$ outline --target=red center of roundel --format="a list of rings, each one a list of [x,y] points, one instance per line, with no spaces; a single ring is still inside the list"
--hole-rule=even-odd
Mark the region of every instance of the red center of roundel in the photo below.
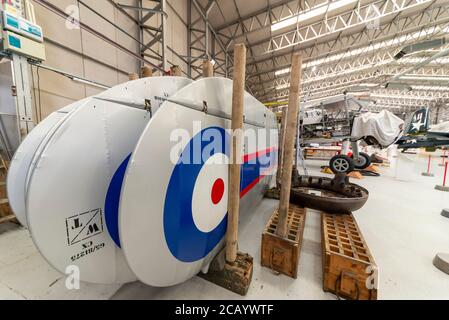
[[[224,181],[220,178],[218,178],[214,183],[212,187],[211,194],[211,199],[214,205],[218,204],[221,200],[223,196],[224,192]]]

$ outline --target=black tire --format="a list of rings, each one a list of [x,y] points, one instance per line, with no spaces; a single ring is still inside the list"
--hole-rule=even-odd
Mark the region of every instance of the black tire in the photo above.
[[[329,164],[330,166],[331,171],[335,174],[342,173],[348,173],[354,171],[354,163],[353,159],[346,155],[337,155],[332,158],[331,159]]]
[[[360,169],[362,170],[368,168],[371,164],[371,158],[368,154],[361,152],[359,154],[359,162],[353,159],[354,162],[354,166],[356,169]],[[353,158],[353,156],[351,157]]]

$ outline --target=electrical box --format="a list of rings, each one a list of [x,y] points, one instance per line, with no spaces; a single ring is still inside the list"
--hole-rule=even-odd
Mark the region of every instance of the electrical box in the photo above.
[[[43,35],[42,28],[19,16],[13,14],[3,10],[2,15],[2,23],[3,29],[11,31],[19,34],[26,37],[30,38],[39,42],[43,42]]]
[[[2,0],[3,8],[0,12],[1,41],[0,46],[0,50],[9,53],[13,53],[37,60],[42,61],[46,59],[43,33],[42,28],[31,21],[24,18],[19,13],[22,8],[22,1]],[[34,17],[30,19],[34,21]]]
[[[2,50],[8,52],[15,53],[29,57],[37,60],[44,61],[46,58],[44,45],[41,43],[25,37],[7,30],[2,31]]]

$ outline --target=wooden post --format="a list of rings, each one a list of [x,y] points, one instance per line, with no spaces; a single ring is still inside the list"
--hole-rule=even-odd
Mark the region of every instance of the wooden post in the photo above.
[[[203,77],[205,78],[209,77],[213,77],[214,75],[214,67],[211,61],[209,60],[204,60],[203,63]],[[246,51],[245,54],[246,56]]]
[[[182,71],[180,67],[175,65],[170,68],[171,70],[171,75],[173,76],[182,77]]]
[[[129,76],[129,80],[135,80],[139,79],[139,75],[136,73],[130,73]]]
[[[141,69],[141,72],[142,78],[152,77],[153,76],[153,72],[151,67],[145,66],[144,65]]]
[[[249,254],[243,253],[238,251],[238,229],[240,197],[240,164],[242,160],[243,127],[246,61],[246,48],[244,44],[238,44],[234,46],[234,70],[231,127],[232,131],[231,138],[231,154],[229,167],[228,190],[228,217],[226,237],[226,246],[214,259],[211,263],[207,274],[199,276],[233,292],[243,295],[247,294],[252,279],[253,269],[253,259]]]
[[[285,132],[285,128],[287,116],[287,109],[285,106],[282,110],[282,114],[280,131],[279,136],[278,160],[278,167],[276,179],[277,187],[280,187],[280,185],[282,174],[281,176],[283,165],[283,152],[284,148]]]
[[[294,54],[292,57],[292,64],[290,84],[290,91],[288,108],[287,113],[286,125],[284,135],[284,144],[282,164],[280,199],[279,210],[279,224],[276,232],[278,236],[285,237],[286,235],[288,224],[287,217],[289,206],[292,172],[294,152],[294,146],[296,134],[296,129],[298,117],[300,90],[301,71],[302,65],[302,59],[300,54]]]
[[[241,149],[243,137],[243,122],[244,94],[246,66],[246,48],[244,44],[236,44],[234,48],[234,71],[233,86],[232,109],[232,121],[231,125],[232,131],[231,162],[229,166],[228,207],[228,221],[226,237],[226,261],[230,263],[236,262],[237,254],[238,229],[240,196],[240,177]]]

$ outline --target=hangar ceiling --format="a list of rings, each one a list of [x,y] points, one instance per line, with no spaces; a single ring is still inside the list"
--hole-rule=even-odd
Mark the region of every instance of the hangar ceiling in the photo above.
[[[303,55],[302,97],[307,101],[348,92],[370,96],[373,101],[369,107],[374,110],[388,108],[402,112],[423,106],[439,107],[446,106],[449,96],[449,0],[260,0],[256,1],[240,0],[190,0],[188,4],[186,27],[190,30],[188,34],[188,56],[183,58],[189,66],[188,75],[195,79],[201,77],[202,61],[207,58],[214,60],[216,75],[232,77],[232,44],[244,42],[248,46],[247,75],[247,89],[262,102],[269,102],[276,106],[285,104],[289,91],[289,70],[292,53],[300,51]],[[160,36],[152,39],[142,48],[148,58],[155,55],[154,45],[159,45]],[[165,7],[164,0],[156,1],[140,0],[141,5],[158,9]],[[148,16],[155,15],[150,12],[142,17],[147,19],[142,22],[145,31],[156,34],[160,29],[149,26]],[[407,53],[403,57],[397,54],[403,50]]]
[[[449,58],[443,56],[432,60],[427,59],[448,48],[445,39],[449,31],[449,0],[333,0],[302,0],[298,1],[272,0],[257,1],[237,0],[197,0],[197,5],[206,12],[208,21],[218,38],[231,55],[234,43],[245,42],[249,48],[247,68],[248,89],[261,101],[285,101],[288,96],[289,66],[293,52],[302,52],[304,61],[303,72],[303,96],[309,100],[339,94],[345,91],[369,91],[376,103],[376,107],[391,108],[445,104],[448,97],[449,73]],[[407,45],[442,39],[438,45],[409,54],[397,60],[393,57]],[[394,89],[384,89],[386,83],[393,83]],[[398,79],[393,77],[403,74]],[[229,67],[232,74],[232,63]]]

